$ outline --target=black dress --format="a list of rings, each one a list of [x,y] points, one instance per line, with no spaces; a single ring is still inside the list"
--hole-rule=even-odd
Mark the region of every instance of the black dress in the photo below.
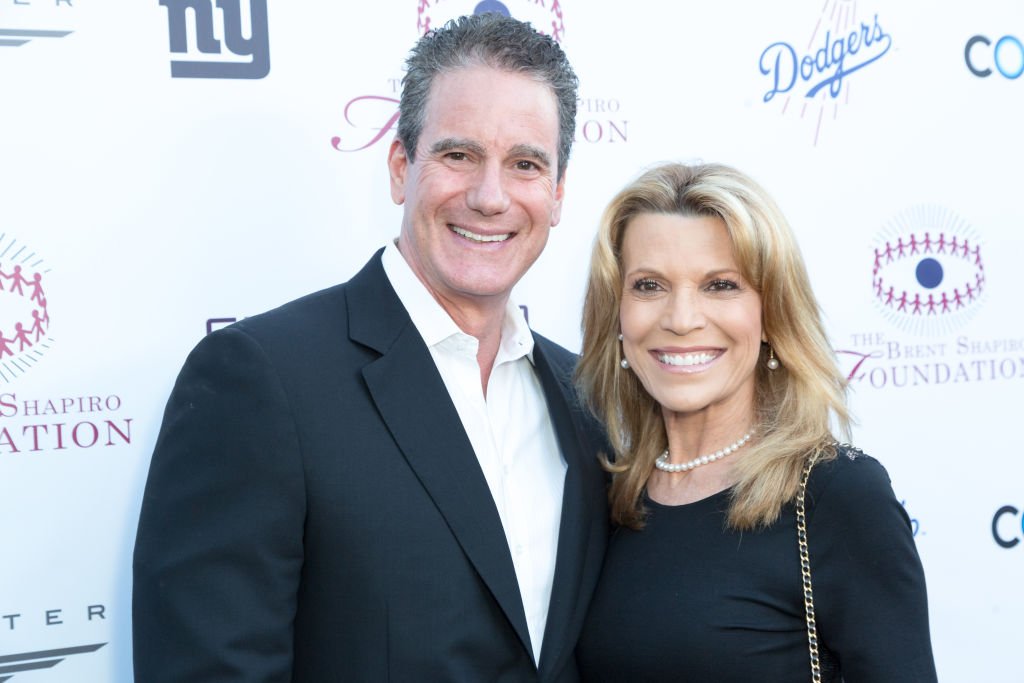
[[[777,522],[766,530],[738,532],[725,529],[728,490],[690,504],[668,507],[646,499],[649,516],[642,532],[621,528],[614,533],[577,652],[583,682],[697,682],[806,681],[811,679],[794,510],[787,505]],[[906,512],[893,494],[886,471],[874,458],[842,449],[838,458],[815,466],[810,478],[806,500],[809,542],[818,632],[847,683],[929,683],[936,680],[929,635],[925,580]]]

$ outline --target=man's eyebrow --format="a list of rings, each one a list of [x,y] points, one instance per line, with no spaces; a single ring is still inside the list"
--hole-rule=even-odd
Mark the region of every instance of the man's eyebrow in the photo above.
[[[484,155],[484,150],[482,145],[471,140],[459,138],[445,138],[435,142],[430,149],[430,153],[434,155],[441,154],[454,150],[462,150],[470,152],[476,155]]]
[[[513,147],[509,152],[509,156],[525,158],[534,160],[544,167],[551,167],[552,163],[549,154],[542,149],[532,145],[525,144],[521,144]]]

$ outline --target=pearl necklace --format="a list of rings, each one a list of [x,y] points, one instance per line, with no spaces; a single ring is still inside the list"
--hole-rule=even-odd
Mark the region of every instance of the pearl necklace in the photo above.
[[[685,472],[693,469],[697,467],[720,459],[738,450],[748,442],[752,436],[753,432],[749,432],[732,444],[716,452],[699,457],[684,463],[672,464],[668,463],[669,452],[667,448],[656,460],[655,463],[656,468],[662,471],[672,473]]]

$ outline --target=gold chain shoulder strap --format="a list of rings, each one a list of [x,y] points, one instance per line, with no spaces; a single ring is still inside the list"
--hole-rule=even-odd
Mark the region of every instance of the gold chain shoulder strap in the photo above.
[[[813,683],[821,683],[821,674],[815,616],[806,523],[805,508],[806,489],[811,469],[820,455],[820,450],[808,459],[804,466],[796,502],[796,512],[798,541],[802,579],[812,679]]]

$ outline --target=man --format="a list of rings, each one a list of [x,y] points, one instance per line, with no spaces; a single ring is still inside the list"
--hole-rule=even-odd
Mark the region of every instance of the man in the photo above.
[[[374,256],[353,280],[211,334],[190,354],[170,399],[146,486],[135,552],[134,615],[135,680],[144,683],[167,681],[577,681],[573,649],[598,574],[607,534],[604,481],[595,456],[600,437],[573,403],[573,355],[530,331],[509,292],[540,253],[560,215],[565,172],[574,130],[576,79],[558,44],[512,18],[484,15],[462,18],[423,38],[410,56],[401,99],[399,132],[388,153],[392,197],[405,208],[399,239]]]

